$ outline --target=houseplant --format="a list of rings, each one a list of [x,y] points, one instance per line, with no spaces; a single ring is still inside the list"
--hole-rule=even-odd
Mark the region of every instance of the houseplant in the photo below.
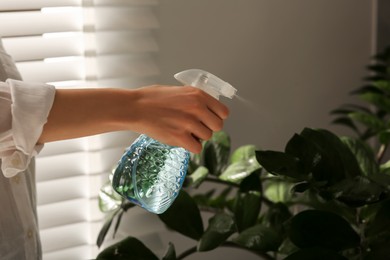
[[[258,149],[252,145],[243,146],[231,153],[229,136],[223,132],[216,133],[211,140],[205,143],[202,154],[192,158],[184,188],[170,209],[158,216],[169,228],[194,240],[194,246],[177,254],[178,249],[168,241],[164,260],[185,259],[188,255],[226,246],[247,250],[259,255],[259,259],[387,259],[390,254],[390,163],[385,156],[390,140],[390,47],[383,52],[375,56],[373,65],[367,66],[372,75],[366,78],[367,84],[351,93],[360,97],[366,105],[346,104],[331,112],[335,115],[334,123],[346,125],[356,134],[350,137],[340,137],[327,130],[305,128],[301,133],[293,135],[286,145],[284,151],[271,151]],[[110,226],[115,231],[120,227],[121,216],[134,206],[116,195],[108,182],[102,189],[100,195],[100,206],[103,211],[110,212],[96,243],[101,245]],[[129,234],[128,238],[103,250],[96,259],[159,259],[156,255],[140,241]],[[203,193],[193,192],[206,182],[216,182],[227,187],[219,191],[213,190]],[[213,212],[205,228],[201,216],[204,211]]]

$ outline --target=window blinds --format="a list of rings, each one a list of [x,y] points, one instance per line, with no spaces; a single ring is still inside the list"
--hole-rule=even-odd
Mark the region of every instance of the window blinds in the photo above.
[[[5,48],[13,57],[25,81],[49,83],[61,88],[86,87],[118,87],[131,88],[155,83],[159,72],[154,60],[158,47],[153,36],[153,31],[158,29],[158,22],[152,9],[158,4],[156,0],[3,0],[0,3],[0,32]],[[103,217],[98,208],[97,195],[100,187],[107,179],[109,173],[120,157],[125,147],[135,138],[135,134],[127,132],[113,133],[46,144],[37,160],[38,215],[44,256],[44,260],[75,259],[90,259],[95,257],[97,253],[95,243]]]

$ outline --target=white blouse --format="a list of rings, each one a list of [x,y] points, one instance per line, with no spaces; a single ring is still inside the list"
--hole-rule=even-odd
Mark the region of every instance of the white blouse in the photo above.
[[[34,157],[42,147],[37,143],[54,100],[55,87],[44,84],[33,84],[15,80],[9,79],[5,82],[0,82],[0,163],[1,167],[0,176],[0,260],[36,260],[42,257],[36,209],[36,198],[34,164]],[[19,75],[10,57],[3,51],[0,41],[0,79]]]
[[[5,83],[0,81],[0,157],[2,160],[2,170],[5,177],[12,177],[21,172],[27,169],[32,157],[36,155],[43,146],[37,144],[53,102],[55,91],[54,87],[46,84],[29,84],[21,81],[11,80],[9,79]]]

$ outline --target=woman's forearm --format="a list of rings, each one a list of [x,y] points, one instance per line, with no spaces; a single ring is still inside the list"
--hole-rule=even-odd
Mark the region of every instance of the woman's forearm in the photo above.
[[[126,130],[124,120],[131,124],[131,119],[136,117],[129,116],[125,119],[125,110],[129,103],[135,103],[136,95],[136,91],[121,89],[103,88],[105,89],[57,89],[53,105],[39,141],[41,143],[87,136],[97,134],[113,131]]]

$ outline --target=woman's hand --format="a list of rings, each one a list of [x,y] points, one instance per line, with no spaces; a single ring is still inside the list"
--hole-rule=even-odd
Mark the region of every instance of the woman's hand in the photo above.
[[[217,100],[203,91],[199,89],[189,86],[163,86],[158,85],[141,88],[134,91],[137,91],[136,99],[134,104],[128,104],[129,109],[132,110],[131,115],[133,118],[132,124],[128,127],[137,132],[144,133],[153,138],[167,144],[175,146],[180,146],[194,153],[199,153],[202,149],[201,140],[208,140],[212,135],[213,131],[218,131],[222,129],[224,119],[226,119],[229,113],[228,108]]]

